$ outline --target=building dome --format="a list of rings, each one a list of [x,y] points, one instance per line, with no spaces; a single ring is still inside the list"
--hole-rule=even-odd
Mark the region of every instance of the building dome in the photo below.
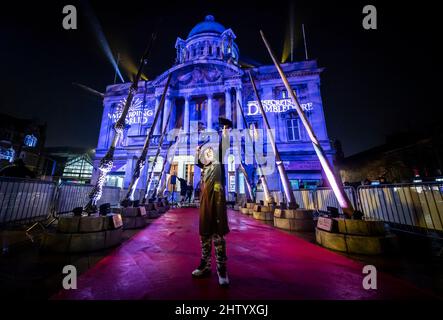
[[[218,60],[236,64],[238,63],[239,51],[237,46],[234,41],[236,37],[231,29],[227,29],[222,25],[216,21],[212,15],[207,15],[204,21],[197,24],[190,32],[186,40],[184,40],[179,37],[176,42],[175,47],[177,51],[176,58],[176,63],[179,64],[196,60]]]
[[[197,24],[190,32],[188,36],[188,38],[189,38],[195,35],[203,33],[215,33],[220,34],[224,32],[226,30],[224,26],[217,22],[215,20],[214,16],[210,15],[207,15],[204,21]]]

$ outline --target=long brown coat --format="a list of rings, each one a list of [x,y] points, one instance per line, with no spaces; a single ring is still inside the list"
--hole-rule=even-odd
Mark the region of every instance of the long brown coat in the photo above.
[[[200,199],[200,209],[199,230],[200,236],[210,236],[214,234],[225,235],[229,232],[226,204],[224,180],[224,174],[223,165],[219,161],[215,161],[207,165],[205,165],[198,160],[198,166],[203,169],[202,175],[203,187]]]

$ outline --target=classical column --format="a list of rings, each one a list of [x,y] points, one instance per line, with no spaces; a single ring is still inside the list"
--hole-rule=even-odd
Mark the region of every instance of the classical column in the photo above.
[[[230,120],[232,120],[231,102],[231,92],[230,88],[227,88],[225,91],[225,117]]]
[[[243,127],[243,121],[241,112],[240,107],[241,106],[239,105],[243,103],[242,98],[241,88],[239,87],[237,88],[236,89],[236,102],[237,110],[236,108],[237,114],[237,127],[238,129],[242,129]],[[241,103],[239,104],[238,102],[240,102]]]
[[[212,129],[212,106],[213,98],[212,94],[210,94],[208,95],[207,108],[207,129]]]
[[[183,122],[184,120],[183,127],[185,133],[189,133],[190,116],[190,112],[189,108],[191,96],[187,95],[183,98],[185,99],[184,110],[184,117]]]
[[[166,125],[167,125],[166,123],[169,111],[171,107],[171,97],[167,95],[166,98],[164,107],[163,112],[163,116],[162,129],[163,131]],[[171,122],[171,119],[170,120]]]
[[[158,121],[157,124],[154,129],[154,135],[159,135],[160,133],[160,125],[161,121]],[[157,111],[160,103],[160,97],[156,97],[155,100],[156,98],[155,105],[155,113],[154,113],[155,115]]]
[[[172,108],[168,125],[168,129],[167,131],[174,129],[176,124],[177,116],[176,99],[174,96],[170,101],[170,108]]]

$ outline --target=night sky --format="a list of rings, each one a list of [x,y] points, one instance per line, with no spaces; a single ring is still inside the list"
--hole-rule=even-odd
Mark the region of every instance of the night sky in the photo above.
[[[326,68],[322,76],[322,94],[329,137],[341,139],[346,156],[383,143],[385,135],[403,130],[425,128],[438,121],[441,99],[437,99],[441,81],[438,76],[437,46],[442,38],[437,6],[432,2],[419,1],[414,5],[403,1],[396,3],[384,1],[326,1],[294,1],[296,29],[296,59],[303,60],[304,53],[301,38],[301,23],[305,24],[310,58],[316,58],[320,66]],[[1,82],[0,111],[21,117],[35,118],[48,123],[47,146],[78,146],[95,148],[103,109],[100,99],[72,85],[72,81],[81,83],[103,92],[114,80],[114,70],[102,51],[86,18],[80,1],[65,1],[24,3],[17,1],[2,7],[0,23],[0,40]],[[289,18],[287,1],[210,1],[180,2],[160,1],[154,5],[149,0],[139,1],[126,0],[121,2],[89,1],[115,54],[118,50],[128,60],[137,63],[158,20],[162,18],[161,26],[150,62],[145,69],[145,74],[152,79],[173,65],[175,56],[174,46],[177,36],[185,38],[193,26],[204,19],[205,15],[212,14],[218,22],[235,32],[241,55],[265,63],[271,63],[259,36],[260,28],[264,31],[276,52],[281,56],[286,28]],[[362,7],[367,4],[376,5],[378,12],[378,30],[367,31],[362,28]],[[63,30],[62,25],[62,7],[70,3],[77,7],[79,18],[77,30]],[[128,75],[122,72],[126,80]]]

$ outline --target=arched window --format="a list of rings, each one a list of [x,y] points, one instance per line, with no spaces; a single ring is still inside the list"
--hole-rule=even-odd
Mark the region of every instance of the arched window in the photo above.
[[[209,55],[213,56],[212,55],[213,51],[212,48],[212,47],[213,46],[209,45]]]

